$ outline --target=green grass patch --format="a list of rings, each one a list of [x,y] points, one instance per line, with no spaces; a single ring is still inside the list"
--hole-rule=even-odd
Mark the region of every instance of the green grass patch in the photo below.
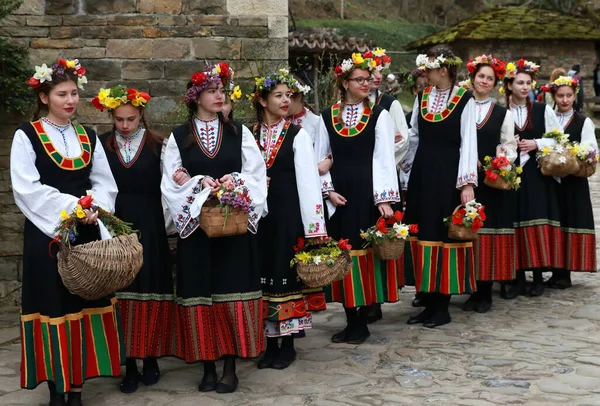
[[[392,50],[397,51],[402,50],[404,45],[410,42],[419,39],[438,30],[435,26],[415,23],[410,23],[403,21],[376,21],[354,20],[324,20],[299,20],[295,23],[298,27],[317,28],[328,28],[335,29],[337,34],[349,37],[358,37],[376,41],[377,45],[388,50]]]

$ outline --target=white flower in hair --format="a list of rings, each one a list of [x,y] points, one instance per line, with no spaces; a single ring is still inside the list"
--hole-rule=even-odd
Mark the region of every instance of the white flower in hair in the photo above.
[[[341,67],[343,72],[347,72],[351,70],[354,66],[354,61],[353,63],[352,59],[347,59],[342,62]]]
[[[425,66],[429,63],[429,59],[426,54],[421,54],[417,56],[416,61],[416,66],[418,67]]]
[[[52,81],[52,75],[53,71],[50,67],[49,69],[45,63],[41,65],[43,66],[35,66],[35,74],[32,76],[36,79],[39,80],[40,84],[46,81]]]
[[[77,86],[79,89],[83,90],[83,84],[87,84],[88,82],[86,77],[84,76],[82,77],[78,77]]]

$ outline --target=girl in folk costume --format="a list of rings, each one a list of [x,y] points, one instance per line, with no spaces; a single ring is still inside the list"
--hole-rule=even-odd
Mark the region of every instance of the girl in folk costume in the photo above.
[[[319,121],[319,116],[315,114],[311,106],[306,102],[304,98],[310,91],[310,86],[304,85],[296,78],[296,84],[290,88],[290,98],[288,114],[286,120],[291,122],[293,124],[301,127],[308,133],[314,145],[315,136]]]
[[[511,111],[498,105],[490,96],[496,84],[503,79],[506,72],[506,63],[490,55],[480,55],[467,63],[476,110],[478,162],[479,176],[477,192],[477,200],[485,206],[486,219],[475,243],[475,265],[477,284],[477,292],[472,295],[463,306],[463,310],[484,313],[491,309],[493,281],[505,282],[515,280],[515,245],[514,224],[516,213],[516,193],[491,187],[484,183],[486,175],[482,168],[486,156],[492,157],[505,157],[507,165],[511,165],[517,158],[516,143],[514,136],[514,123]]]
[[[304,129],[283,119],[288,113],[291,93],[300,91],[298,81],[285,69],[279,69],[277,73],[256,79],[256,88],[253,98],[253,105],[257,114],[257,122],[252,130],[267,167],[269,214],[263,219],[258,233],[259,247],[259,260],[263,298],[263,315],[267,340],[266,352],[257,367],[281,369],[287,368],[295,359],[294,335],[312,326],[312,318],[308,308],[324,309],[325,301],[321,289],[314,289],[312,294],[304,291],[295,269],[290,267],[290,262],[295,256],[294,246],[300,238],[327,237],[323,212],[323,204],[312,140]],[[278,343],[278,338],[282,338],[280,349]]]
[[[266,210],[266,171],[263,159],[250,130],[236,122],[227,120],[221,112],[224,99],[233,88],[233,71],[223,62],[192,74],[185,99],[189,112],[189,122],[176,128],[169,138],[164,157],[164,169],[161,188],[179,234],[177,249],[177,283],[176,287],[177,305],[177,355],[187,362],[204,361],[204,375],[199,386],[200,391],[232,392],[236,390],[238,381],[235,371],[235,357],[256,358],[265,346],[261,315],[262,299],[255,238],[259,220]],[[240,185],[248,188],[251,201],[248,230],[252,233],[226,237],[209,238],[199,226],[201,209],[207,198],[217,196],[222,184],[227,190]],[[225,358],[223,376],[217,381],[215,360]]]
[[[544,133],[561,127],[555,114],[550,107],[541,103],[533,102],[529,99],[532,83],[539,73],[539,66],[532,62],[521,59],[517,63],[507,63],[507,73],[504,79],[506,102],[513,114],[515,125],[515,135],[519,152],[519,165],[523,168],[521,188],[517,193],[517,217],[515,222],[517,273],[517,281],[503,295],[507,300],[526,293],[526,280],[525,271],[533,271],[533,286],[529,293],[532,297],[543,295],[544,289],[542,272],[550,268],[563,269],[563,238],[560,226],[560,214],[558,202],[558,182],[551,177],[542,175],[536,161],[536,150],[553,145],[555,140],[542,137]]]
[[[383,76],[384,71],[390,70],[391,58],[385,54],[385,49],[379,48],[375,48],[364,53],[362,58],[373,59],[376,63],[376,67],[372,74],[373,80],[369,97],[369,102],[379,105],[389,112],[393,122],[395,131],[394,136],[395,163],[397,168],[408,150],[408,128],[403,110],[398,100],[393,96],[379,91]],[[386,266],[389,272],[395,270],[399,273],[399,288],[404,287],[404,269],[403,265],[404,257],[397,260],[386,261]],[[368,317],[368,322],[372,323],[382,319],[381,303],[374,303],[371,308]]]
[[[424,311],[408,320],[408,324],[421,324],[430,328],[449,323],[451,319],[448,310],[451,294],[473,293],[475,289],[472,242],[462,242],[448,238],[448,230],[443,221],[445,217],[450,216],[457,205],[466,203],[474,199],[473,187],[477,185],[477,142],[475,104],[470,93],[463,88],[454,86],[457,69],[463,62],[448,48],[441,46],[430,49],[427,55],[418,55],[417,66],[424,65],[427,70],[429,85],[417,98],[414,103],[410,134],[410,151],[403,166],[411,170],[407,194],[406,222],[419,225],[418,235],[411,242],[417,292],[428,292]]]
[[[81,405],[81,392],[85,380],[99,376],[119,376],[124,353],[120,337],[116,298],[110,297],[89,301],[70,293],[64,285],[58,272],[56,244],[49,248],[60,220],[76,209],[83,210],[77,201],[91,188],[96,205],[113,212],[117,188],[101,144],[92,130],[71,122],[79,101],[78,87],[87,82],[84,68],[75,60],[59,59],[56,64],[36,66],[36,72],[27,83],[33,87],[37,97],[37,107],[32,122],[21,125],[15,134],[11,149],[10,165],[12,186],[16,204],[25,216],[21,321],[22,364],[21,369],[21,387],[34,390],[41,382],[47,381],[50,392],[50,406],[66,405],[64,393],[69,392],[68,405]],[[90,208],[83,213],[72,241],[75,245],[101,239],[97,216]],[[46,113],[42,118],[38,117],[42,111]],[[103,232],[102,238],[111,238]]]
[[[561,179],[559,190],[559,201],[561,217],[561,227],[564,234],[564,268],[560,270],[554,270],[552,276],[547,282],[547,287],[562,289],[571,287],[570,272],[596,272],[596,244],[594,220],[588,182],[587,178],[570,175]],[[587,156],[590,163],[595,164],[598,154],[598,146],[595,134],[595,126],[591,120],[574,111],[573,107],[579,87],[579,82],[576,78],[561,76],[543,89],[552,94],[556,104],[556,114],[565,134],[569,134],[569,141],[579,143],[575,150],[581,154]]]
[[[117,293],[127,355],[126,374],[120,386],[122,393],[136,392],[140,378],[135,358],[143,359],[143,372],[140,380],[146,385],[153,385],[159,380],[159,369],[156,357],[175,354],[174,333],[176,311],[174,297],[171,262],[160,190],[162,171],[161,155],[163,139],[148,130],[144,115],[146,104],[150,98],[149,94],[119,85],[109,89],[100,89],[99,93],[92,101],[93,105],[101,111],[107,109],[113,118],[113,130],[99,136],[105,151],[119,190],[116,201],[115,214],[124,221],[132,223],[134,228],[140,231],[144,257],[142,268],[130,286]]]
[[[371,74],[375,67],[376,61],[363,58],[361,54],[353,54],[352,59],[344,60],[341,65],[335,68],[338,89],[341,94],[341,100],[321,114],[315,147],[318,159],[322,160],[331,154],[333,158],[333,166],[322,178],[322,191],[327,197],[330,218],[328,224],[329,233],[334,239],[349,238],[351,246],[360,247],[364,243],[360,238],[361,231],[375,224],[379,216],[387,218],[393,215],[391,204],[399,201],[399,195],[393,149],[394,127],[388,112],[380,106],[368,102],[369,86],[372,80]],[[368,307],[374,303],[398,301],[398,273],[387,271],[384,262],[375,257],[370,250],[352,250],[351,254],[353,263],[352,271],[342,280],[326,288],[330,300],[344,303],[347,320],[347,327],[332,337],[333,342],[363,343],[370,334],[367,325]]]

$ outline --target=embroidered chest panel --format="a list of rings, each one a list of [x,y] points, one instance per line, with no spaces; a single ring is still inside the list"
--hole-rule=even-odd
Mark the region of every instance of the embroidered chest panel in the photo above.
[[[64,157],[54,146],[47,133],[46,133],[40,120],[31,123],[45,150],[49,157],[54,161],[56,165],[65,170],[78,170],[87,166],[91,160],[91,142],[83,126],[77,124],[73,124],[76,133],[79,141],[82,152],[80,156],[72,158]]]
[[[355,117],[349,117],[349,119],[353,125],[349,126],[344,126],[342,122],[340,122],[338,116],[340,109],[340,103],[338,102],[331,107],[332,120],[332,124],[334,129],[340,136],[347,137],[352,137],[356,136],[362,132],[366,127],[370,119],[373,106],[373,102],[369,104],[369,107],[365,107],[362,114],[359,119],[357,113]]]
[[[192,128],[197,141],[203,153],[208,157],[212,159],[218,154],[222,141],[223,126],[218,124],[214,125],[213,122],[205,122],[197,123],[195,120]]]
[[[258,122],[255,124],[253,130],[256,142],[261,150],[267,168],[269,168],[273,165],[290,126],[292,124],[288,121],[286,121],[283,126],[282,131],[278,134],[273,134],[267,133],[263,144],[261,146],[261,130]]]
[[[448,117],[455,109],[460,101],[467,91],[467,90],[463,88],[459,88],[456,94],[451,99],[445,109],[437,113],[430,112],[428,107],[429,103],[430,95],[432,87],[427,87],[423,92],[420,108],[421,114],[424,120],[432,122],[438,122],[442,121]]]

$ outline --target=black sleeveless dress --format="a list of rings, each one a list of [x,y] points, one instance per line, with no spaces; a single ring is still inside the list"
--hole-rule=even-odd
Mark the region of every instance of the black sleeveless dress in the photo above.
[[[444,294],[472,294],[476,289],[474,268],[473,243],[453,240],[448,237],[448,230],[442,219],[451,215],[454,210],[461,202],[460,191],[456,188],[460,158],[461,138],[461,115],[472,95],[461,87],[445,109],[437,114],[428,113],[428,106],[430,87],[418,95],[420,110],[412,113],[418,114],[419,144],[411,170],[407,193],[407,206],[404,222],[408,224],[418,224],[419,230],[417,238],[410,238],[417,292],[436,292]]]
[[[359,132],[356,126],[346,134],[334,125],[338,104],[322,111],[322,116],[328,132],[334,163],[330,171],[335,191],[347,199],[346,205],[338,207],[327,223],[329,235],[334,239],[347,238],[354,249],[350,252],[353,263],[352,270],[344,279],[324,288],[328,301],[341,302],[346,308],[368,306],[374,303],[395,302],[399,300],[398,287],[398,274],[395,269],[387,270],[384,262],[374,255],[371,249],[359,249],[364,245],[364,241],[360,236],[361,231],[375,225],[380,215],[375,203],[373,192],[373,163],[376,134],[375,130],[377,121],[384,108],[374,104],[369,113],[363,113],[363,117],[369,115],[367,124]]]
[[[188,362],[217,360],[225,355],[236,355],[243,358],[258,356],[264,347],[264,338],[261,313],[262,309],[262,296],[258,263],[256,237],[250,233],[236,236],[209,238],[199,226],[186,238],[178,238],[176,292],[178,313],[177,324],[177,356]],[[215,141],[219,148],[211,158],[200,146],[200,141],[189,143],[190,127],[186,124],[177,128],[173,132],[184,167],[190,176],[205,175],[218,179],[225,175],[242,171],[242,124],[230,121],[235,130],[225,125]]]
[[[69,292],[63,283],[58,271],[57,258],[58,248],[56,244],[50,245],[52,239],[39,230],[32,222],[26,219],[24,229],[21,328],[22,362],[21,367],[21,387],[34,390],[42,381],[55,382],[58,393],[68,392],[73,385],[80,386],[88,379],[99,376],[120,376],[120,364],[124,361],[124,349],[119,332],[120,328],[115,295],[98,300],[88,301]],[[92,187],[90,176],[97,139],[93,130],[75,124],[83,154],[76,158],[64,158],[53,146],[42,125],[43,121],[39,120],[19,127],[27,136],[36,155],[35,165],[40,175],[40,182],[53,188],[64,194],[69,194],[78,198],[85,195]],[[78,235],[73,245],[85,243],[100,239],[98,226],[81,224],[77,226]]]
[[[547,268],[562,269],[564,264],[564,239],[560,226],[561,219],[558,201],[559,184],[552,176],[543,176],[536,160],[536,151],[530,151],[528,160],[523,167],[521,187],[517,193],[517,216],[515,226],[515,230],[517,249],[516,257],[517,265],[516,269],[521,271]],[[532,116],[527,119],[532,121],[532,128],[527,130],[527,124],[521,129],[515,123],[515,135],[519,135],[521,139],[541,139],[545,131],[545,104],[534,102],[532,108]]]
[[[596,247],[595,226],[588,179],[570,175],[561,179],[559,190],[559,199],[561,218],[561,227],[564,234],[564,254],[564,269],[570,271],[597,272],[596,259]],[[570,122],[563,131],[570,136],[570,141],[581,142],[583,126],[586,118],[575,111]]]
[[[99,136],[104,147],[111,170],[119,190],[115,206],[115,215],[124,221],[132,223],[134,228],[141,232],[140,240],[144,249],[144,259],[142,268],[130,286],[117,293],[122,323],[127,356],[136,358],[157,357],[175,354],[174,332],[176,311],[174,298],[172,270],[161,198],[160,184],[162,175],[160,157],[162,144],[152,147],[147,144],[147,134],[143,133],[143,138],[136,154],[129,163],[125,163],[110,132]]]
[[[486,219],[483,226],[478,233],[478,238],[475,242],[475,261],[476,277],[478,281],[509,281],[515,279],[515,242],[514,223],[516,216],[516,195],[519,191],[508,191],[492,188],[485,184],[485,173],[482,169],[479,174],[478,185],[476,192],[476,200],[485,206]],[[490,108],[487,118],[479,125],[477,133],[478,159],[482,164],[486,156],[496,157],[496,147],[502,142],[500,138],[502,125],[506,115],[506,108],[494,104]]]

